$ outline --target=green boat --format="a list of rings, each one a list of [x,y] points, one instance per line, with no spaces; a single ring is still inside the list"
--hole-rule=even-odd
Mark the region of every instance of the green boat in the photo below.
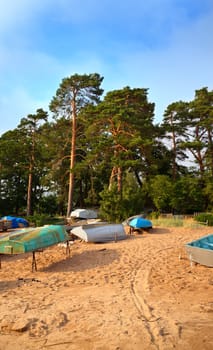
[[[69,237],[64,227],[59,225],[47,225],[47,226],[32,228],[26,228],[5,234],[4,236],[0,237],[0,254],[18,254],[30,252],[34,252],[41,249],[54,245],[60,242],[68,241]]]

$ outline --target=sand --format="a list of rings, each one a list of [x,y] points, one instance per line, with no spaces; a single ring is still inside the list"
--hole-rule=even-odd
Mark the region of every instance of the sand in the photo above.
[[[51,247],[36,255],[38,271],[31,273],[32,254],[13,256],[3,256],[0,274],[0,350],[31,350],[46,349],[63,350],[67,349],[96,350],[162,350],[178,349],[183,350],[213,350],[213,269],[197,264],[191,265],[185,253],[184,243],[213,232],[209,226],[200,228],[153,228],[152,233],[135,234],[122,241],[99,244],[87,243],[77,240],[72,244],[70,257],[66,257],[65,248],[58,246]]]

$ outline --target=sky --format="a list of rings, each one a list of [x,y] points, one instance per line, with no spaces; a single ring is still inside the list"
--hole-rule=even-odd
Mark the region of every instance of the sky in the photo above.
[[[195,91],[207,86],[210,92],[213,88],[213,0],[66,0],[0,0],[0,135],[9,130],[15,129],[23,118],[30,114],[34,114],[38,108],[42,108],[46,111],[63,78],[69,77],[74,74],[83,74],[98,73],[104,77],[102,85],[105,94],[109,91],[125,88],[148,88],[148,100],[155,103],[155,123],[161,123],[164,112],[169,104],[180,100],[187,101],[193,100]]]

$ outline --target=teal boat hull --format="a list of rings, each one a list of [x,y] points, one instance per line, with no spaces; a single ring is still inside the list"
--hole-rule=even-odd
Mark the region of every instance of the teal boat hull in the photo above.
[[[68,241],[69,237],[64,227],[59,225],[47,225],[47,226],[32,228],[28,228],[8,233],[2,237],[1,236],[0,243],[0,254],[18,254],[36,251],[37,250],[51,246],[61,242]]]
[[[184,245],[188,256],[191,262],[200,263],[198,264],[204,265],[209,267],[213,267],[213,234],[212,234],[205,236]]]

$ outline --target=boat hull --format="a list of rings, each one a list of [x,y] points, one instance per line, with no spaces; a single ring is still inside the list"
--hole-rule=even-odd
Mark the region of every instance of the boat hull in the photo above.
[[[89,209],[77,209],[73,211],[72,211],[70,216],[74,218],[85,219],[96,219],[97,217],[98,216],[96,211]]]
[[[0,254],[17,254],[35,251],[39,249],[45,248],[56,244],[60,242],[67,241],[70,239],[64,227],[59,225],[47,225],[47,226],[32,228],[28,228],[16,231],[3,236],[0,240]]]
[[[209,267],[213,267],[213,234],[202,237],[202,238],[199,239],[186,244],[185,247],[188,256],[191,262],[195,262]]]
[[[151,229],[152,227],[152,222],[150,220],[140,217],[136,217],[134,218],[128,222],[128,225],[133,228],[136,229]]]
[[[96,225],[91,224],[87,225],[84,225],[76,227],[71,230],[71,233],[78,237],[79,238],[87,242],[92,242],[97,243],[113,241],[121,240],[126,239],[126,234],[124,228],[122,224],[108,224],[104,225],[98,224]]]

